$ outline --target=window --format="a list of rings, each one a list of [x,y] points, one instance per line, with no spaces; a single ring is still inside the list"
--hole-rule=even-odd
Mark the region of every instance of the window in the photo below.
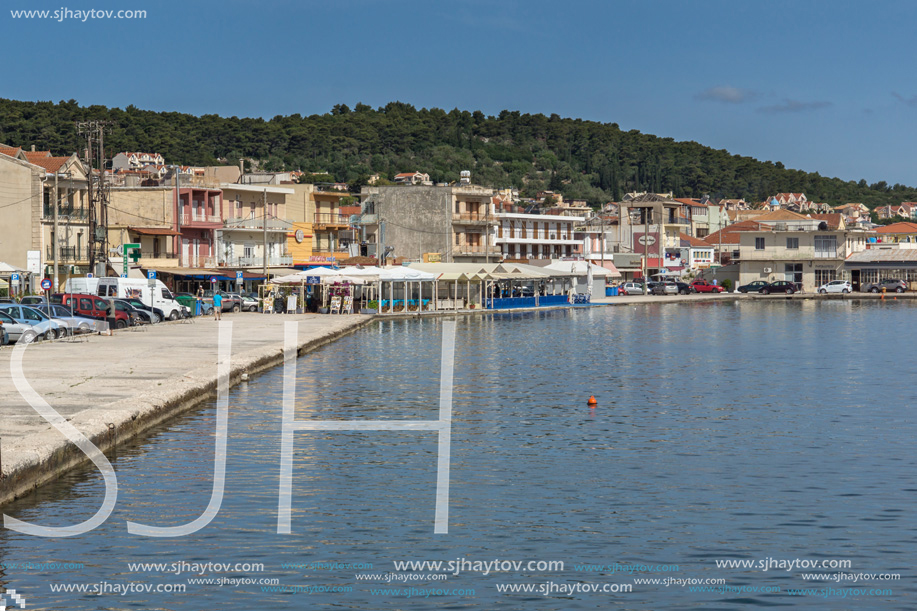
[[[755,249],[758,250],[764,250],[765,248],[765,238],[761,237],[756,237],[755,240]]]
[[[88,298],[80,298],[79,302],[80,304],[80,309],[86,311],[90,311],[94,310],[92,300]]]
[[[792,238],[788,237],[786,240],[786,249],[799,249],[799,238],[797,237]]]
[[[820,269],[815,269],[815,284],[817,288],[823,285],[836,280],[836,270],[832,269],[828,270]]]
[[[785,265],[785,280],[791,282],[799,284],[803,283],[803,265],[800,263],[796,264],[790,263]]]
[[[833,235],[815,235],[815,258],[837,258],[837,238]]]
[[[172,295],[168,289],[163,288],[161,291],[162,298],[166,300],[172,300],[173,296]]]

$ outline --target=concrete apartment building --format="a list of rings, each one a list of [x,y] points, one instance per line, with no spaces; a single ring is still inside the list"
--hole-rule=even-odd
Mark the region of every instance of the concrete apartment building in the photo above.
[[[361,225],[371,253],[377,252],[380,246],[393,248],[389,256],[420,262],[425,254],[434,254],[444,262],[496,262],[502,259],[502,248],[493,242],[498,223],[492,203],[493,189],[473,185],[432,186],[370,186],[364,187],[361,194],[362,208]]]
[[[552,214],[528,214],[521,212],[521,208],[514,208],[510,210],[499,211],[494,214],[497,223],[493,241],[504,259],[519,260],[546,259],[557,259],[582,255],[583,238],[575,237],[575,228],[586,220],[584,216],[571,216]]]
[[[847,229],[840,214],[817,214],[803,215],[783,210],[756,217],[760,229],[739,232],[739,284],[746,284],[756,280],[769,281],[786,280],[798,284],[805,292],[812,292],[827,282],[844,277],[844,262],[851,254],[866,250],[870,233]]]
[[[88,272],[89,252],[93,242],[89,233],[89,208],[87,176],[81,163],[74,154],[68,157],[52,157],[48,151],[25,151],[17,147],[0,146],[0,181],[5,186],[0,192],[0,207],[5,231],[0,239],[0,260],[31,275],[19,287],[35,290],[39,279],[44,276],[53,277],[55,261],[58,269],[57,286],[70,275]]]
[[[221,187],[224,205],[226,210],[223,222],[214,230],[217,247],[213,264],[230,268],[260,268],[266,263],[267,267],[290,266],[293,260],[287,248],[287,235],[294,225],[287,215],[287,197],[295,195],[296,191],[288,186],[258,185],[223,183]]]

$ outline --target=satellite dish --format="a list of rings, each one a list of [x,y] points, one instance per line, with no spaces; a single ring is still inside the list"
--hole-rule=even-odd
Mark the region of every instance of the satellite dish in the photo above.
[[[823,231],[824,231],[828,230],[828,226],[826,222],[822,221],[823,222],[820,222],[818,226],[818,230]]]
[[[123,256],[124,254],[124,252],[123,245],[119,245],[116,250],[117,255],[119,256]]]

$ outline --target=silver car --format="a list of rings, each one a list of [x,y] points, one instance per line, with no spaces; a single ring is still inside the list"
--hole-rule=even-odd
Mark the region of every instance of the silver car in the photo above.
[[[31,307],[14,304],[0,304],[0,310],[7,314],[16,321],[30,325],[41,335],[47,339],[54,339],[65,336],[69,333],[69,327],[65,322],[61,321],[53,320],[43,313]]]
[[[621,287],[621,292],[627,295],[640,295],[644,294],[644,285],[641,283],[629,282],[625,282]]]
[[[20,341],[24,343],[29,343],[41,338],[41,334],[30,325],[23,323],[19,323],[7,314],[0,310],[0,324],[7,333],[9,342],[14,343]]]
[[[850,293],[852,290],[852,286],[850,282],[846,280],[833,280],[823,285],[818,288],[818,293],[822,294],[831,293]]]
[[[34,307],[38,310],[56,320],[65,322],[74,333],[86,333],[92,331],[98,321],[94,319],[81,316],[76,313],[72,313],[70,309],[62,305],[56,304],[43,304]]]

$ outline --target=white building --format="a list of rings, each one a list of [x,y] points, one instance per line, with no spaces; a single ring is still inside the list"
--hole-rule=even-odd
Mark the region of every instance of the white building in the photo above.
[[[496,212],[494,216],[497,222],[495,229],[494,243],[501,251],[504,259],[556,259],[582,255],[583,240],[574,237],[574,226],[583,223],[586,219],[580,216],[568,216],[541,214],[530,214],[510,212]]]

